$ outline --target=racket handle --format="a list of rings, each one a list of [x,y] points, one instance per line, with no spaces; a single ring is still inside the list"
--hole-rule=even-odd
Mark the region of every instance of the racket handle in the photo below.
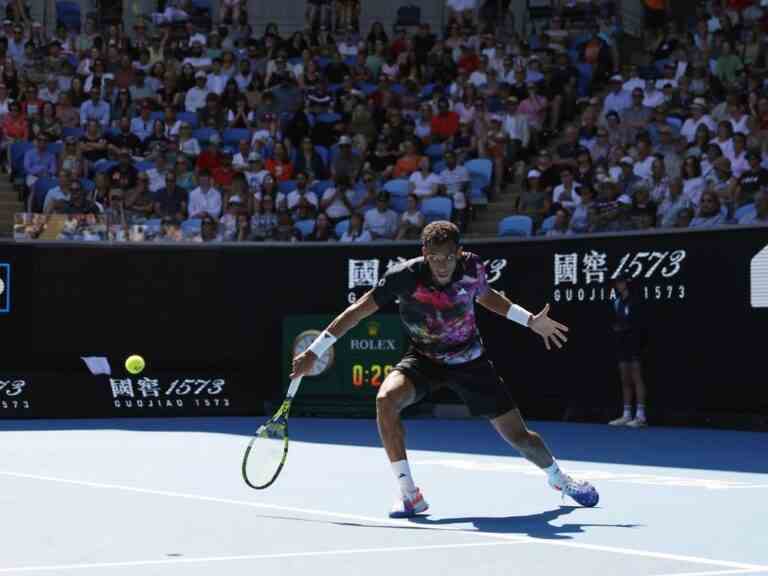
[[[287,399],[292,399],[298,391],[302,378],[300,375],[299,377],[292,379],[287,393]]]

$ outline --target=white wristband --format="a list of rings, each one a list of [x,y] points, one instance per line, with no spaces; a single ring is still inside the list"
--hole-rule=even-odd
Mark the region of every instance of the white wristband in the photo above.
[[[513,303],[510,306],[506,315],[508,319],[516,322],[524,326],[528,327],[530,318],[531,318],[532,314],[528,311],[518,305]]]
[[[310,351],[315,354],[316,357],[321,357],[326,351],[332,347],[337,340],[337,338],[327,330],[324,330],[306,350]]]

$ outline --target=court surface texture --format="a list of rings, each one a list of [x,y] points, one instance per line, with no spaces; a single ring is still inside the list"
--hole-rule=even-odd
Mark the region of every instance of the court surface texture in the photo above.
[[[395,481],[378,439],[375,420],[290,419],[291,448],[285,469],[275,484],[263,492],[249,489],[240,476],[241,457],[251,433],[264,418],[185,418],[171,419],[0,421],[0,574],[134,576],[251,575],[256,574],[357,576],[499,574],[663,576],[768,575],[768,434],[680,428],[617,429],[600,425],[530,421],[528,425],[542,435],[568,474],[593,481],[602,496],[597,508],[582,508],[547,487],[544,474],[504,444],[484,420],[406,420],[413,476],[430,504],[429,514],[412,520],[391,520],[386,516],[396,494]]]

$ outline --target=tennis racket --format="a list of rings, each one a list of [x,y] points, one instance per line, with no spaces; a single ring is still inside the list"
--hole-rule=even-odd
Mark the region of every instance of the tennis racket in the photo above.
[[[259,427],[246,448],[242,464],[242,473],[245,483],[251,488],[260,490],[268,487],[276,481],[287,459],[289,441],[288,432],[288,417],[292,401],[299,388],[302,377],[292,379],[285,399],[275,414],[264,424]]]

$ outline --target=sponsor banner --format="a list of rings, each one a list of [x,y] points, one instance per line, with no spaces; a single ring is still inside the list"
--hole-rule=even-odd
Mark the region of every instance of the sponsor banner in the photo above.
[[[417,243],[353,245],[251,244],[229,245],[150,245],[54,244],[41,242],[0,245],[0,274],[5,286],[0,298],[0,326],[5,337],[1,380],[25,381],[21,395],[31,402],[28,416],[205,414],[209,413],[258,413],[264,402],[281,400],[297,336],[305,346],[335,315],[377,285],[392,266],[421,254]],[[535,313],[550,302],[552,317],[571,327],[565,349],[547,352],[538,336],[485,310],[478,311],[478,321],[487,351],[528,417],[560,417],[573,406],[612,407],[620,404],[620,385],[612,323],[613,278],[629,275],[637,298],[643,300],[650,337],[643,367],[649,390],[649,410],[756,412],[768,410],[762,338],[768,318],[768,235],[763,227],[644,235],[468,242],[464,248],[478,254],[486,265],[490,286]],[[334,347],[331,372],[316,377],[316,383],[339,372],[321,395],[372,402],[377,388],[409,343],[399,324],[396,302],[360,324]],[[120,369],[129,354],[141,354],[148,368],[138,377],[123,372],[93,376],[81,357],[107,357],[113,370]],[[23,417],[20,405],[0,411],[0,417]],[[299,395],[309,399],[312,386],[305,386]]]

